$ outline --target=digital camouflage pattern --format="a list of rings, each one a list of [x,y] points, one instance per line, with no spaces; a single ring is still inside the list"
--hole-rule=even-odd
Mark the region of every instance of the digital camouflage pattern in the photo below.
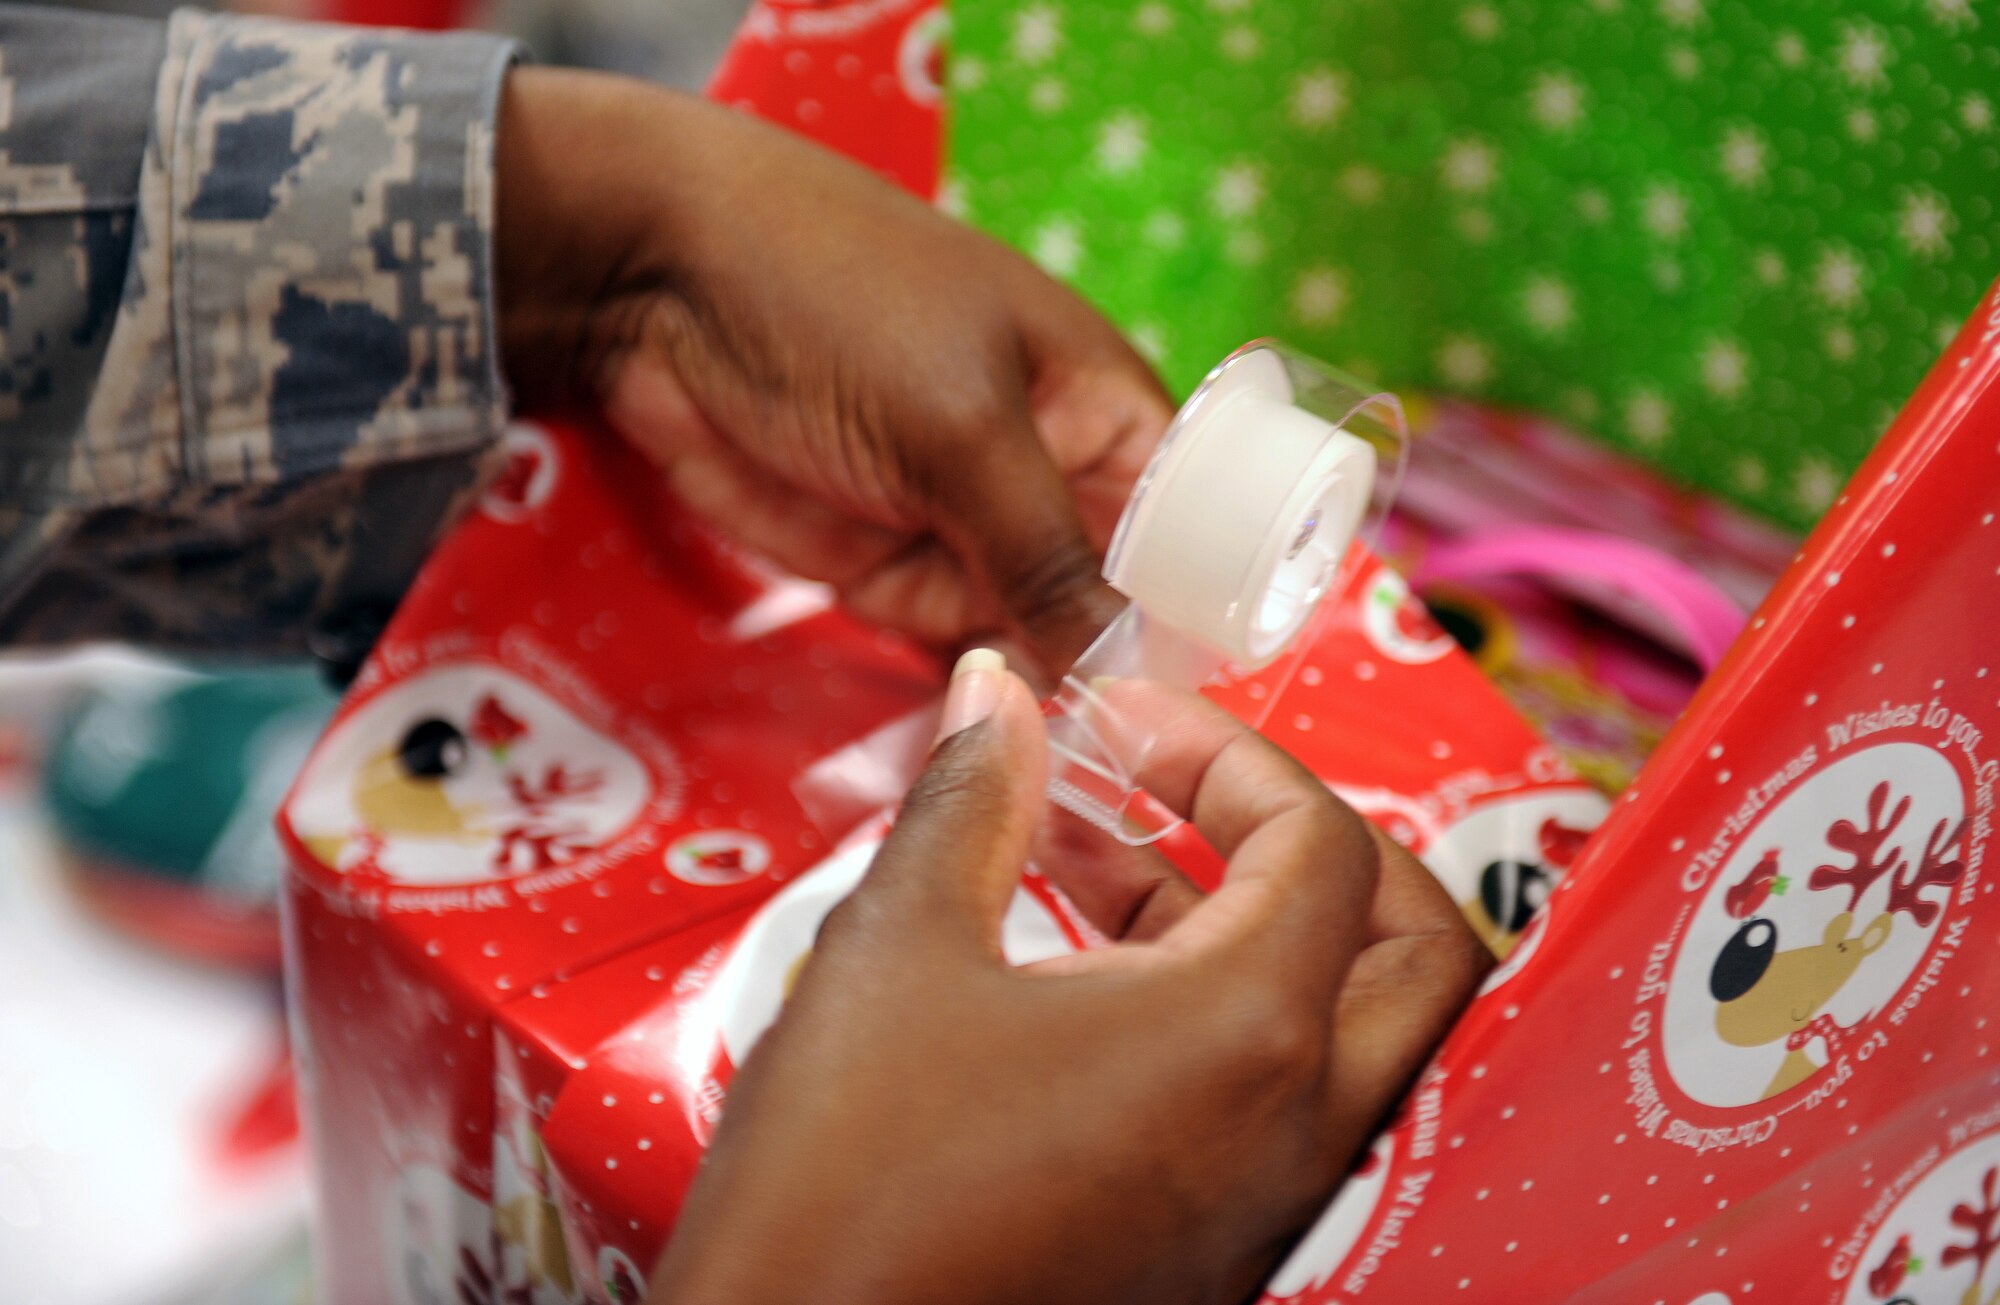
[[[181,12],[167,25],[0,6],[0,642],[113,638],[264,653],[317,644],[339,662],[393,604],[462,498],[505,420],[489,283],[492,137],[500,82],[515,48],[491,36],[393,33]]]

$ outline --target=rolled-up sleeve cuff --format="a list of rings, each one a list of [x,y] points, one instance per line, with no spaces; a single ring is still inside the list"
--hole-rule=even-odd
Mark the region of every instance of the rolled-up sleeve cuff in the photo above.
[[[518,48],[492,36],[400,33],[180,12],[172,20],[140,182],[134,253],[110,348],[69,484],[93,501],[75,506],[155,505],[235,487],[258,491],[312,478],[479,450],[495,440],[506,417],[492,294],[493,142],[500,83]]]

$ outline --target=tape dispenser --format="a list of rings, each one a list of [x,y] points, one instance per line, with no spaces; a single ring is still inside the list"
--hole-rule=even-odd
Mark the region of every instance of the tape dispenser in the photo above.
[[[1143,846],[1169,834],[1181,820],[1145,794],[1138,780],[1153,744],[1172,722],[1120,709],[1103,691],[1112,682],[1137,679],[1186,690],[1223,685],[1271,670],[1297,645],[1325,595],[1338,589],[1357,540],[1372,539],[1399,482],[1409,439],[1400,403],[1274,340],[1261,339],[1242,346],[1211,371],[1174,418],[1126,505],[1107,554],[1103,577],[1130,602],[1075,663],[1046,707],[1052,758],[1048,795],[1056,805],[1130,846]],[[1263,698],[1263,715],[1290,677],[1282,671],[1279,686]]]

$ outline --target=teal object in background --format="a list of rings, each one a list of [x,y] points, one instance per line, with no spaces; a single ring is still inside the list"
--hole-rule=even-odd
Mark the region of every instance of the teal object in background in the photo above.
[[[956,4],[946,206],[1021,247],[1108,309],[1183,393],[1224,353],[1251,336],[1274,333],[1370,379],[1399,388],[1434,388],[1542,411],[1628,450],[1677,478],[1799,527],[1816,520],[2000,268],[2000,10],[1968,0],[1346,0],[1037,0],[1026,4]]]
[[[271,819],[337,702],[313,668],[229,672],[185,681],[140,680],[95,691],[79,708],[51,742],[43,787],[51,815],[66,844],[85,860],[178,882],[231,899],[274,899],[282,861]]]

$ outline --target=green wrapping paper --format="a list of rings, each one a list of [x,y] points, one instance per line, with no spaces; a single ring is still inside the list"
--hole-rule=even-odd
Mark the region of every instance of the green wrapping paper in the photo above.
[[[1022,248],[1106,307],[1183,391],[1236,343],[1273,333],[1387,386],[1433,388],[1553,413],[1676,476],[1798,527],[1818,517],[2000,266],[2000,11],[1975,0],[1269,0],[1038,0],[956,6],[946,206]]]

